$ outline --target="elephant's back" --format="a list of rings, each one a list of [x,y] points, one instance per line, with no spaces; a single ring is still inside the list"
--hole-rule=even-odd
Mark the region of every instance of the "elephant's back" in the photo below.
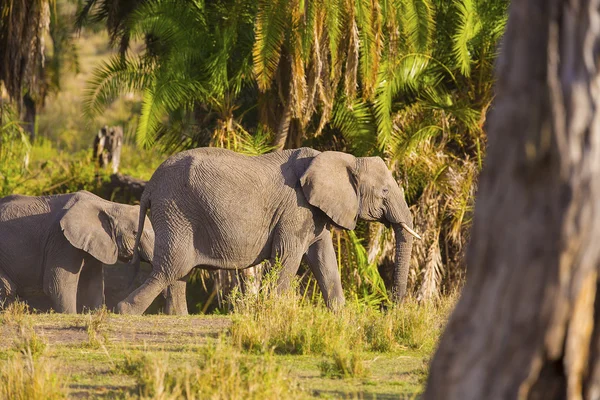
[[[0,199],[0,266],[16,284],[20,289],[31,286],[37,289],[41,279],[41,265],[43,261],[42,257],[44,245],[51,222],[51,205],[42,197],[36,197],[17,195],[13,195]]]
[[[154,173],[151,189],[151,202],[152,220],[155,230],[168,229],[173,217],[180,216],[186,221],[182,226],[188,224],[193,225],[194,245],[200,255],[208,257],[207,265],[217,265],[222,268],[245,267],[262,257],[270,255],[270,243],[274,226],[286,206],[297,201],[296,191],[297,179],[291,178],[287,171],[292,169],[288,161],[298,150],[273,153],[261,156],[247,156],[221,149],[196,149],[179,154]]]
[[[7,222],[15,219],[19,219],[28,216],[47,214],[51,211],[50,202],[44,197],[38,197],[19,195],[11,195],[0,199],[0,222]]]

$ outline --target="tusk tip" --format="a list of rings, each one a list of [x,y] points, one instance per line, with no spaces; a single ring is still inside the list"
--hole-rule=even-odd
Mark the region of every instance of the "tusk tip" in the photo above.
[[[419,240],[422,240],[422,237],[415,231],[411,228],[405,223],[401,223],[400,225],[409,233]]]

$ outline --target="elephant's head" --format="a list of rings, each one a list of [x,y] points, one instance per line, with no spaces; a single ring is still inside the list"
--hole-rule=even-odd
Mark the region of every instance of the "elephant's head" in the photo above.
[[[357,217],[369,221],[380,221],[393,227],[396,240],[396,255],[391,292],[395,301],[399,301],[405,296],[413,237],[421,238],[413,229],[413,217],[404,198],[404,193],[381,158],[375,157],[357,158],[349,154],[338,152],[323,152],[314,158],[300,180],[304,194],[311,205],[317,207],[327,214],[336,225],[346,229],[355,229]]]
[[[114,203],[90,197],[91,198],[81,198],[69,208],[59,222],[65,236],[73,246],[88,253],[98,260],[105,264],[114,264],[119,260],[126,263],[132,259],[136,233],[138,228],[139,206],[134,206]],[[147,261],[152,262],[154,235],[150,221],[146,218],[143,235],[140,244],[141,258]]]

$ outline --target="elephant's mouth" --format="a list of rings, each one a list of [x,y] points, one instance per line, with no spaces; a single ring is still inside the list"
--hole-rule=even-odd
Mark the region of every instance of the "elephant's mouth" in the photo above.
[[[422,238],[417,232],[408,226],[408,224],[402,222],[397,225],[399,225],[410,234],[413,236],[417,239],[421,240]],[[382,223],[387,227],[385,228],[389,228],[394,224],[385,218],[383,217],[378,221]]]

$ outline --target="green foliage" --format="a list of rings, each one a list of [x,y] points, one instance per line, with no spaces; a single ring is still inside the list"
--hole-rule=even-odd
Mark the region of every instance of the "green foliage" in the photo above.
[[[14,190],[21,182],[22,173],[26,170],[31,147],[27,135],[19,125],[15,110],[8,104],[0,103],[0,197],[12,194]]]
[[[86,110],[91,115],[97,114],[119,94],[134,90],[142,92],[142,107],[136,135],[137,144],[150,147],[155,140],[163,138],[163,146],[172,150],[184,147],[193,147],[213,141],[224,143],[241,133],[234,115],[237,106],[229,101],[239,94],[250,73],[250,63],[251,43],[247,35],[252,23],[252,5],[246,2],[234,1],[222,4],[187,3],[179,1],[157,0],[146,2],[129,15],[127,26],[132,37],[153,37],[153,42],[148,44],[146,53],[136,58],[117,56],[98,67],[90,83],[86,101]],[[203,112],[189,113],[199,104],[205,105]],[[207,122],[213,126],[207,133],[205,127],[198,126]],[[226,9],[228,17],[222,18]]]

